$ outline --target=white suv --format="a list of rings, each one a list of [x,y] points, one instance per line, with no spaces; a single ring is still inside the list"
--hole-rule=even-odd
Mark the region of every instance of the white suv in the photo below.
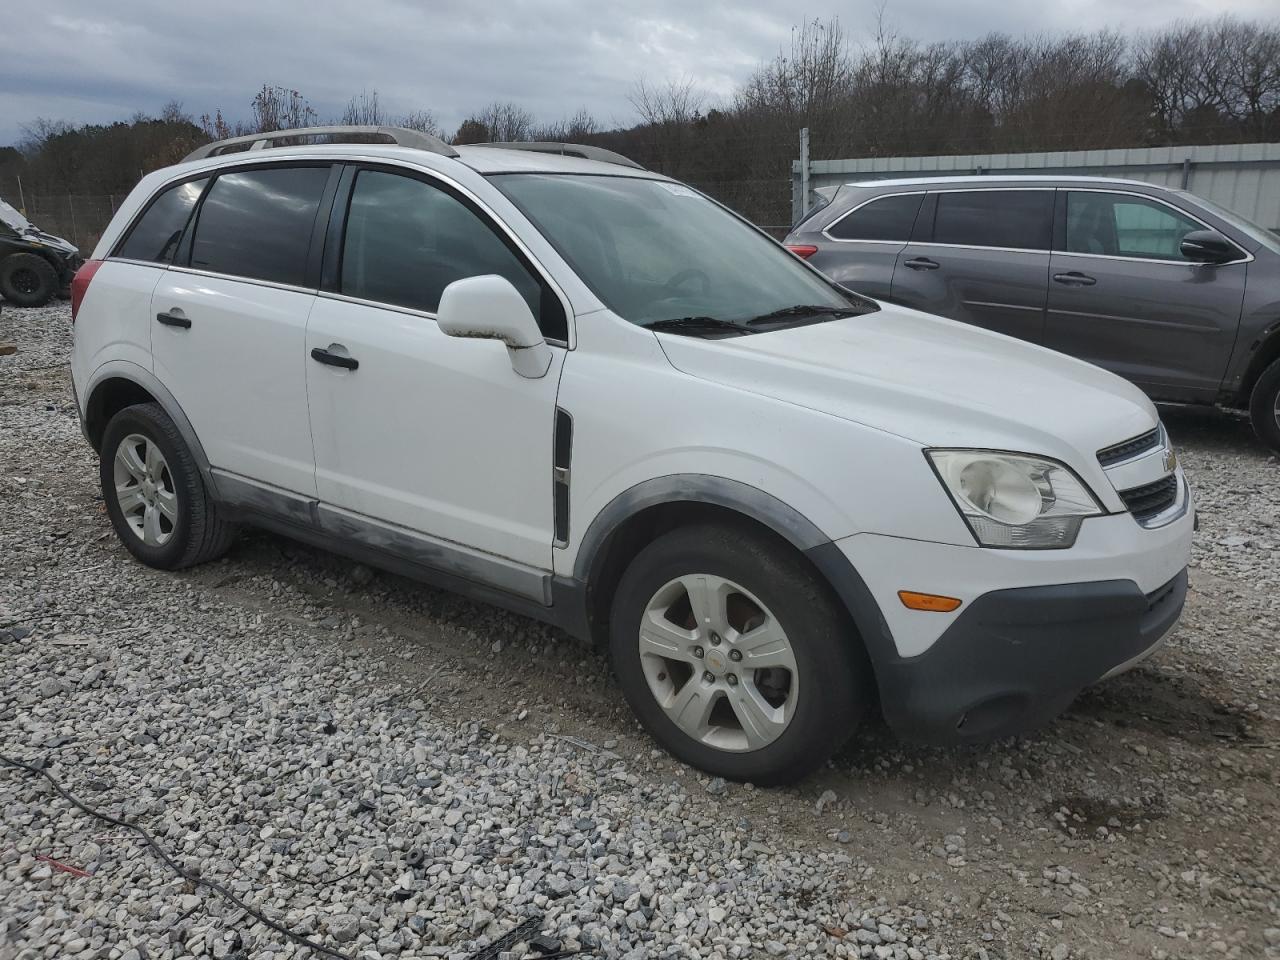
[[[341,132],[376,143],[298,143],[335,132],[319,128],[220,142],[141,180],[74,281],[74,382],[86,437],[100,454],[102,487],[112,524],[129,551],[147,565],[174,570],[221,555],[239,523],[254,524],[510,608],[607,644],[621,688],[645,727],[673,754],[716,775],[763,784],[794,780],[824,761],[876,703],[895,730],[936,742],[970,741],[1025,729],[1056,715],[1087,685],[1146,656],[1175,624],[1183,604],[1194,515],[1191,494],[1153,407],[1138,389],[1095,367],[1010,338],[848,293],[702,193],[596,148],[545,144],[453,146],[412,131],[366,128]]]

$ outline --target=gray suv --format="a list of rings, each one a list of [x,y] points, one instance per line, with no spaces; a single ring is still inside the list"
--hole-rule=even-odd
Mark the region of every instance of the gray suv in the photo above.
[[[1079,177],[981,177],[888,180],[845,184],[793,228],[785,244],[841,284],[869,296],[959,320],[1045,346],[1097,364],[1134,382],[1157,401],[1222,405],[1248,409],[1259,438],[1280,452],[1280,237],[1190,193],[1136,181]]]

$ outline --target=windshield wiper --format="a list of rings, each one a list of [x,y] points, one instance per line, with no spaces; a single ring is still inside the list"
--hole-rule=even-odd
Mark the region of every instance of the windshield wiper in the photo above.
[[[724,331],[732,330],[741,333],[751,332],[741,324],[710,316],[687,316],[683,317],[660,319],[646,322],[640,325],[648,329],[675,332]]]
[[[796,317],[815,317],[822,316],[839,317],[859,315],[867,311],[854,306],[844,307],[838,307],[823,305],[795,305],[757,316],[744,322],[749,326],[780,321]]]

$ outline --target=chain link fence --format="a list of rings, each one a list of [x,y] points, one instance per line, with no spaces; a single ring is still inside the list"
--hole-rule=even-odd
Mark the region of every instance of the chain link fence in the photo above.
[[[43,231],[63,238],[76,245],[87,258],[120,204],[125,198],[124,194],[97,195],[45,194],[26,193],[24,215],[37,227]],[[19,206],[19,197],[5,198],[15,206]]]

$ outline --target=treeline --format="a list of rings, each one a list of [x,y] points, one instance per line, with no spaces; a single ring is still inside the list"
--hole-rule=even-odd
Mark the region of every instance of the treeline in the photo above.
[[[429,108],[394,116],[380,105],[376,91],[354,96],[340,118],[321,118],[299,91],[265,85],[253,98],[247,118],[229,120],[220,112],[192,118],[173,102],[156,117],[138,115],[126,123],[80,126],[37,119],[20,147],[0,149],[0,191],[9,192],[17,174],[34,193],[125,193],[141,173],[179,159],[196,145],[218,137],[325,122],[402,124],[460,143],[505,140],[570,140],[614,148],[647,166],[696,183],[761,223],[786,223],[790,207],[788,181],[800,127],[810,128],[813,158],[1008,152],[1280,140],[1280,24],[1224,17],[1128,36],[1113,32],[1017,38],[995,33],[974,41],[923,43],[881,27],[867,43],[853,44],[837,20],[808,22],[794,29],[790,47],[759,67],[727,101],[713,103],[691,80],[655,85],[641,80],[630,94],[637,121],[628,128],[608,128],[584,110],[558,122],[541,123],[518,103],[498,102],[470,114],[455,131],[442,131]]]

